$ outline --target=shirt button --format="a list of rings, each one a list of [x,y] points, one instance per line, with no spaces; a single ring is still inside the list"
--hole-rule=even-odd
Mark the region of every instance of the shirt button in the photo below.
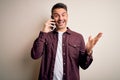
[[[77,47],[77,45],[74,45],[74,47]]]
[[[65,73],[62,74],[65,75]]]
[[[64,65],[66,64],[64,63],[63,63]]]

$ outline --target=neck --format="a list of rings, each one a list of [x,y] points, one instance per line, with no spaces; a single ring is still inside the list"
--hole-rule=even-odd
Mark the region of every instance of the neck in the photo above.
[[[67,27],[63,28],[57,28],[57,31],[60,32],[66,32],[67,31]]]

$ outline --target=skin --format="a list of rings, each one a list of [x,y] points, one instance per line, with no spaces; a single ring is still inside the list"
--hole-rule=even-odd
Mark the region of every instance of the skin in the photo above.
[[[66,27],[68,19],[68,15],[66,10],[62,8],[56,8],[58,9],[54,9],[53,14],[52,12],[53,19],[50,19],[45,23],[42,31],[46,33],[50,32],[51,31],[51,27],[54,26],[51,24],[55,24],[56,26],[57,31],[61,32],[65,32],[67,29],[67,25]],[[101,32],[99,33],[93,38],[90,36],[88,39],[88,43],[87,41],[86,48],[89,56],[90,55],[93,53],[91,52],[93,48],[102,36],[102,33]]]
[[[49,19],[45,24],[43,29],[44,30],[42,31],[47,33],[51,31],[51,29],[52,25],[50,24],[55,24],[56,26],[57,31],[64,32],[67,30],[67,27],[66,27],[68,19],[68,15],[65,9],[59,8],[57,9],[55,9],[52,14],[52,15],[54,19]]]

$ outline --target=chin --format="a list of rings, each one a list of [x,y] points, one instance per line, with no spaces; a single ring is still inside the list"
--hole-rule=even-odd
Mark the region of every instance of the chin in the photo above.
[[[65,28],[65,26],[58,26],[59,29],[61,29]]]
[[[67,26],[64,24],[62,25],[58,25],[58,28],[63,28]]]

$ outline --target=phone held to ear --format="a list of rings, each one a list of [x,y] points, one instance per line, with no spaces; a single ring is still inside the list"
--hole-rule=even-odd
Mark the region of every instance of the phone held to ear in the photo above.
[[[51,21],[55,23],[50,25],[53,25],[51,26],[51,30],[54,30],[56,28],[55,21]],[[51,18],[53,19],[52,15]]]

